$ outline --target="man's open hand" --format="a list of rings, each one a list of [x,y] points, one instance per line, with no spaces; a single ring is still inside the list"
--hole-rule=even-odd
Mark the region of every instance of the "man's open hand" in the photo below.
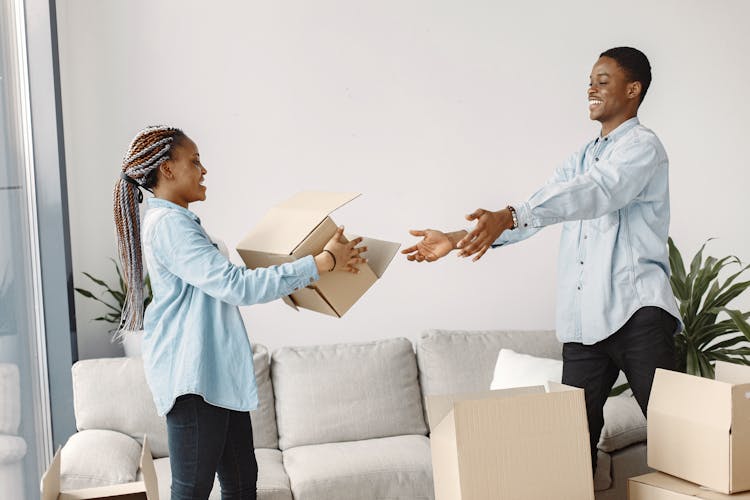
[[[513,227],[513,219],[509,209],[504,209],[494,212],[479,208],[465,218],[470,221],[477,221],[476,227],[457,243],[457,248],[460,248],[459,256],[466,257],[476,254],[476,256],[471,260],[475,261],[479,260],[504,231]]]

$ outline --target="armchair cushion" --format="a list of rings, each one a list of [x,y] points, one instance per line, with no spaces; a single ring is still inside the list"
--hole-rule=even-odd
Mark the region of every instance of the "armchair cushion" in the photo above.
[[[135,439],[119,432],[106,430],[85,430],[72,435],[63,448],[61,454],[61,489],[70,490],[93,487],[105,486],[135,481],[139,466],[141,447]]]

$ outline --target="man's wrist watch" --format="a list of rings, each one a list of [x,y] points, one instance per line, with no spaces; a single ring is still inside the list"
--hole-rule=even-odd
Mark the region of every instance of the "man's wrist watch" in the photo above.
[[[518,221],[517,214],[515,208],[509,205],[505,208],[507,208],[511,214],[512,218],[513,224],[510,230],[513,230],[518,228]]]

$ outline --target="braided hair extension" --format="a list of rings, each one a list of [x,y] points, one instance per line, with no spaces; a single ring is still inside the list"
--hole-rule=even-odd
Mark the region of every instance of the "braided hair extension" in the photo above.
[[[114,220],[117,232],[119,257],[121,262],[127,287],[127,293],[121,315],[121,322],[118,330],[140,330],[143,326],[144,300],[144,287],[143,264],[140,228],[141,230],[139,204],[143,198],[139,186],[148,190],[156,185],[157,171],[163,163],[171,158],[173,146],[187,136],[179,129],[165,126],[150,126],[139,132],[133,140],[123,160],[121,173],[114,187]]]

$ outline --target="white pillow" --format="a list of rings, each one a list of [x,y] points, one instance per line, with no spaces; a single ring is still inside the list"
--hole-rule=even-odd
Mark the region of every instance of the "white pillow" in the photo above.
[[[560,383],[562,379],[563,361],[552,359],[542,358],[520,353],[507,349],[501,349],[498,356],[490,389],[492,390],[542,385],[546,387],[549,381]],[[614,385],[618,386],[627,382],[625,374],[621,371]]]
[[[501,349],[498,356],[490,389],[493,390],[542,385],[546,387],[548,381],[561,382],[562,376],[563,362],[559,360],[541,358],[525,354],[520,354],[508,349]]]

